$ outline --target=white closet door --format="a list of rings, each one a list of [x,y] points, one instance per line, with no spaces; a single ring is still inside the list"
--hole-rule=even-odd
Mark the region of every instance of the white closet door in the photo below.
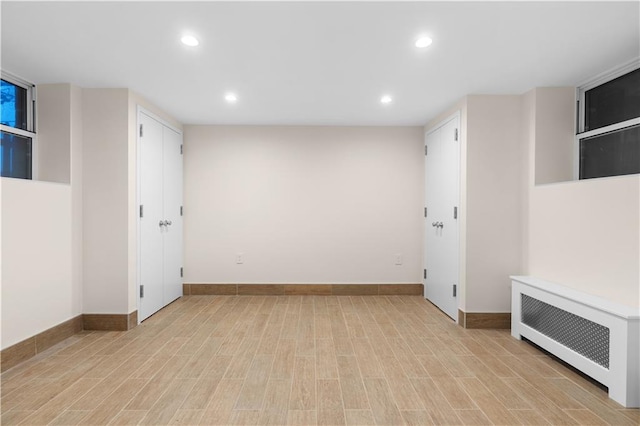
[[[143,129],[139,138],[139,202],[142,207],[142,215],[139,219],[139,283],[142,287],[139,299],[139,320],[142,321],[164,306],[163,275],[163,235],[164,227],[159,223],[164,220],[163,208],[163,126],[155,120],[142,113],[139,116],[139,124]]]
[[[425,197],[428,213],[425,223],[425,266],[427,270],[427,277],[424,281],[425,287],[425,297],[431,301],[454,320],[458,316],[457,289],[459,277],[459,234],[458,223],[460,159],[460,151],[457,130],[459,126],[459,118],[455,117],[427,135],[426,140],[428,150],[425,160]]]
[[[168,304],[182,295],[182,279],[181,275],[182,261],[183,231],[181,211],[183,186],[183,168],[181,150],[182,136],[169,128],[163,127],[164,141],[164,218],[169,224],[165,227],[164,236],[164,305]]]

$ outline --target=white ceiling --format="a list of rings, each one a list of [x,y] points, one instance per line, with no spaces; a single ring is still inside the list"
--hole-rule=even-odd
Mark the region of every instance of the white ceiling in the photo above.
[[[112,2],[1,2],[1,68],[37,84],[67,82],[83,87],[127,87],[138,92],[186,124],[369,125],[422,125],[466,94],[520,94],[533,87],[574,85],[640,55],[640,2],[486,2],[456,2],[294,3],[150,2],[134,3]],[[191,32],[201,40],[198,48],[187,48],[179,42],[183,32]],[[425,50],[416,49],[413,43],[420,34],[430,35],[435,42]],[[223,101],[225,92],[236,91],[239,101],[233,106]],[[383,94],[391,94],[394,102],[384,106],[378,101]]]

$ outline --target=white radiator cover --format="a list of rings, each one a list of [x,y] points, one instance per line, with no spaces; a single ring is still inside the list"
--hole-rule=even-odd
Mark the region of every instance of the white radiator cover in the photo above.
[[[512,276],[512,314],[511,335],[517,339],[526,338],[608,387],[610,398],[628,408],[640,407],[640,313],[637,309],[611,302],[601,298],[554,283],[527,276]],[[539,315],[547,315],[551,312],[557,312],[561,318],[576,318],[576,324],[589,328],[582,334],[590,338],[582,338],[576,341],[575,335],[565,340],[570,341],[573,349],[560,342],[555,336],[563,334],[567,328],[564,323],[561,331],[553,330],[553,318],[542,318],[540,322],[547,324],[536,329],[531,320],[531,309],[539,309]],[[525,299],[529,326],[523,322],[523,300]],[[595,335],[593,344],[589,339]],[[601,346],[606,342],[608,349]]]

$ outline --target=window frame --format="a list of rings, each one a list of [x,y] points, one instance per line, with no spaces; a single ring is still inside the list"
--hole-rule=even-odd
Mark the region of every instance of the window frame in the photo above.
[[[27,130],[20,129],[2,124],[0,124],[0,131],[13,134],[20,136],[31,138],[31,180],[38,180],[38,146],[36,128],[36,86],[29,82],[5,71],[0,72],[1,79],[26,90],[27,92]]]
[[[574,140],[574,180],[580,180],[580,140],[622,129],[640,124],[640,117],[630,119],[592,130],[584,132],[586,110],[585,112],[585,95],[587,91],[613,80],[621,76],[640,68],[640,58],[636,58],[626,63],[616,67],[588,80],[577,86],[576,91],[577,106],[576,133]],[[611,177],[617,177],[622,175],[608,176]]]

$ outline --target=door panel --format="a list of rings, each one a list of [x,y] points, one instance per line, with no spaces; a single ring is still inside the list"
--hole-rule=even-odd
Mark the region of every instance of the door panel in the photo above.
[[[139,282],[144,288],[144,294],[139,296],[139,321],[143,320],[182,295],[182,280],[181,276],[182,258],[182,227],[183,223],[181,213],[183,172],[181,148],[183,136],[141,111],[138,115],[139,124],[143,125],[143,131],[139,137],[139,202],[143,207],[143,214],[139,223]]]
[[[425,281],[425,296],[450,317],[457,319],[457,297],[453,292],[453,286],[458,285],[459,275],[459,240],[458,219],[454,217],[454,208],[459,206],[459,166],[460,148],[455,136],[460,124],[457,116],[426,136],[426,143],[428,147],[428,154],[425,158],[425,197],[428,215],[425,221],[425,266],[429,272]],[[433,226],[434,222],[441,226]]]
[[[139,122],[144,128],[143,136],[139,137],[139,172],[140,180],[139,201],[143,208],[143,215],[139,221],[140,243],[139,253],[140,285],[144,286],[144,297],[140,297],[139,314],[140,320],[147,318],[163,306],[163,273],[162,269],[163,259],[163,227],[158,225],[163,218],[162,194],[163,190],[163,169],[162,165],[163,153],[163,132],[162,125],[144,114],[139,114]]]
[[[182,252],[183,236],[182,217],[179,210],[182,205],[182,191],[183,173],[182,156],[180,152],[182,143],[182,136],[169,128],[164,127],[164,218],[172,224],[165,227],[164,240],[164,306],[182,295],[182,279],[180,275],[180,270],[182,266]]]

